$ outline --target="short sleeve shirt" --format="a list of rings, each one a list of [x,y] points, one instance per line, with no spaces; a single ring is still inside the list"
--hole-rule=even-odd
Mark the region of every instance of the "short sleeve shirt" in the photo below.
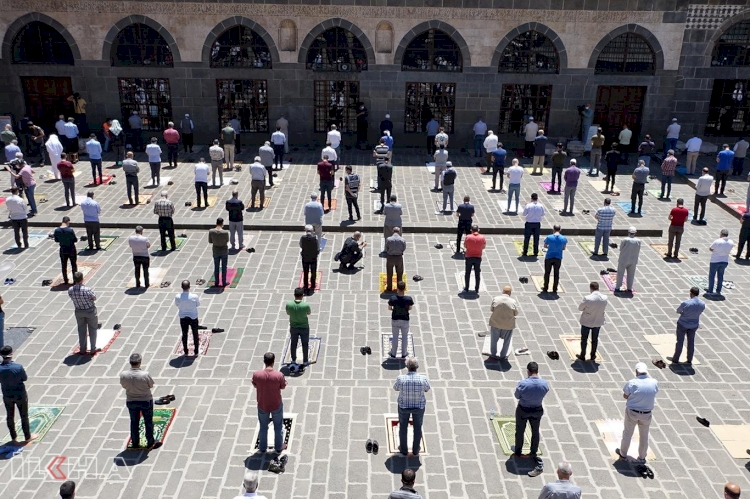
[[[671,226],[676,226],[680,227],[684,226],[684,224],[689,215],[689,209],[682,207],[676,207],[671,210],[670,214],[672,215]]]
[[[475,212],[473,205],[469,203],[463,203],[458,206],[456,211],[458,214],[460,221],[471,221]]]
[[[293,300],[286,303],[286,311],[289,315],[290,319],[290,327],[295,328],[309,328],[309,323],[308,316],[311,310],[310,305],[305,301],[299,301]]]
[[[545,259],[562,259],[563,255],[563,249],[567,244],[567,239],[565,236],[558,234],[549,234],[545,239],[544,244],[548,247]]]
[[[389,299],[388,304],[389,306],[393,307],[392,312],[392,320],[403,320],[407,321],[410,319],[409,308],[414,305],[414,300],[410,296],[406,295],[402,296],[394,295]]]

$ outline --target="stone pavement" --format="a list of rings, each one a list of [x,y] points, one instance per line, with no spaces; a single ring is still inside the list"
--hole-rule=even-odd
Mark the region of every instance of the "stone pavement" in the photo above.
[[[750,287],[750,268],[745,260],[731,262],[725,276],[736,284],[723,301],[708,301],[696,344],[700,366],[656,369],[649,362],[659,356],[643,335],[673,333],[677,305],[688,296],[688,276],[707,276],[710,244],[726,226],[736,241],[739,225],[733,216],[709,202],[707,226],[687,226],[681,251],[689,257],[681,262],[666,262],[648,243],[666,242],[664,238],[644,238],[633,297],[612,296],[599,345],[605,361],[595,366],[571,362],[559,336],[579,332],[577,306],[592,280],[602,283],[599,271],[617,264],[618,250],[610,250],[610,261],[590,259],[578,243],[593,237],[571,236],[562,267],[561,282],[565,292],[556,298],[538,295],[532,284],[519,284],[518,277],[542,274],[543,260],[518,259],[512,235],[490,235],[483,263],[484,292],[477,298],[459,296],[463,262],[453,258],[448,247],[454,222],[429,211],[434,195],[425,189],[432,177],[413,154],[408,156],[413,166],[397,172],[406,207],[406,274],[425,276],[422,282],[407,282],[416,301],[411,324],[421,371],[432,381],[425,418],[426,452],[418,462],[387,454],[384,414],[396,413],[396,394],[391,387],[402,365],[383,362],[379,334],[391,331],[386,302],[377,292],[379,272],[384,271],[377,234],[365,234],[371,244],[357,273],[340,274],[332,257],[348,234],[329,231],[329,243],[321,256],[322,290],[310,297],[312,334],[322,337],[321,359],[301,376],[290,376],[284,393],[285,411],[296,415],[286,474],[261,473],[259,493],[273,499],[387,497],[405,466],[418,467],[416,489],[427,498],[535,498],[545,481],[553,481],[556,462],[564,458],[573,464],[574,480],[589,498],[649,498],[717,497],[728,479],[748,488],[747,459],[732,459],[712,432],[695,421],[696,414],[716,424],[750,423],[750,372],[742,345],[749,343],[744,297]],[[252,456],[257,415],[251,372],[262,367],[262,354],[270,350],[282,357],[289,321],[283,308],[300,276],[298,234],[273,229],[273,225],[301,227],[301,207],[314,184],[313,153],[305,153],[283,172],[270,209],[246,216],[246,225],[267,224],[264,230],[250,231],[256,252],[230,255],[230,266],[246,269],[237,289],[201,289],[201,323],[226,330],[213,335],[207,354],[190,363],[172,353],[180,337],[173,297],[182,279],[209,279],[213,265],[204,230],[188,229],[188,241],[179,252],[152,256],[151,266],[165,268],[170,287],[139,292],[126,288],[133,271],[126,239],[132,230],[109,228],[102,233],[120,236],[107,251],[79,256],[79,261],[103,264],[88,282],[98,294],[99,317],[105,328],[121,322],[123,331],[107,351],[89,360],[71,356],[78,339],[68,295],[40,285],[60,273],[56,245],[48,240],[22,253],[6,252],[2,260],[15,263],[15,284],[2,289],[7,327],[37,327],[17,351],[17,361],[26,366],[31,405],[64,405],[66,409],[43,440],[0,464],[0,495],[16,498],[54,497],[59,484],[46,469],[58,455],[66,458],[59,469],[79,483],[79,498],[230,498],[239,493],[245,468],[266,469],[269,461]],[[611,459],[594,421],[623,418],[622,388],[637,361],[646,361],[661,385],[651,429],[654,480],[637,478],[631,466]],[[513,391],[529,360],[540,362],[540,374],[552,384],[542,425],[545,472],[540,478],[527,478],[528,463],[509,460],[500,449],[488,417],[490,409],[507,416],[515,410]],[[147,455],[122,453],[128,436],[128,418],[118,377],[134,350],[144,354],[144,366],[156,380],[155,395],[175,394],[177,414],[162,448]],[[512,356],[508,365],[484,363],[481,354],[491,298],[510,283],[522,309],[512,347],[529,346],[530,356]],[[463,155],[459,179],[477,202],[479,224],[492,227],[522,227],[521,218],[502,215],[495,201],[506,196],[484,191],[472,158]],[[115,186],[97,187],[107,222],[134,224],[153,219],[150,207],[117,209],[124,196],[124,178]],[[178,220],[210,227],[222,207],[193,212],[181,204],[192,197],[191,175],[178,166],[172,198],[180,205]],[[619,211],[614,226],[667,231],[666,216],[673,203],[648,197],[643,218],[630,219]],[[61,186],[43,184],[51,196],[34,223],[57,221]],[[565,228],[593,228],[593,218],[551,215],[543,226],[560,219]],[[604,196],[585,183],[577,206],[594,211]],[[691,207],[693,191],[687,184],[677,184],[671,199],[684,195]],[[381,220],[364,208],[362,225],[379,228]],[[346,218],[341,206],[326,217],[331,228]],[[364,452],[367,437],[381,442],[378,456]],[[12,246],[11,230],[0,231],[0,250]],[[409,232],[414,225],[446,233]],[[549,360],[546,350],[559,350],[561,361]],[[361,165],[358,170],[369,179],[375,168]],[[146,235],[158,246],[158,231],[146,229]],[[368,344],[373,354],[363,358],[358,349]],[[627,193],[630,185],[625,175],[617,184]],[[218,189],[223,204],[231,188]],[[533,190],[526,176],[523,198]],[[74,221],[81,222],[80,211],[72,210]],[[248,179],[247,170],[233,176]]]

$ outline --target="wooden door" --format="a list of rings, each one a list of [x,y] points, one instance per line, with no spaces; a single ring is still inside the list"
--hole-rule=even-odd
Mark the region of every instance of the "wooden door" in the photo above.
[[[24,94],[27,114],[35,124],[46,130],[52,130],[60,114],[64,115],[66,118],[72,116],[73,110],[72,102],[67,101],[67,97],[73,94],[71,79],[67,77],[21,77]]]
[[[616,139],[623,125],[627,124],[633,133],[630,146],[631,150],[639,143],[643,108],[647,87],[639,86],[598,86],[594,123],[601,125],[608,144]]]

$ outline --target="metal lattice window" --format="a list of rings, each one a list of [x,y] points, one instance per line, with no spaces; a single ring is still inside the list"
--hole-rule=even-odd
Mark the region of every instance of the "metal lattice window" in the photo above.
[[[508,84],[503,86],[499,125],[500,133],[521,133],[527,116],[532,116],[540,127],[545,129],[550,114],[552,85]]]
[[[267,80],[236,80],[216,79],[217,89],[220,129],[231,119],[236,117],[239,121],[242,132],[269,132],[268,99],[268,85]]]
[[[750,21],[743,21],[733,25],[723,34],[720,37],[714,46],[711,65],[714,66],[750,66]]]
[[[462,72],[462,55],[458,46],[450,36],[441,30],[431,29],[413,39],[405,50],[402,62],[402,71],[441,71]]]
[[[454,122],[456,87],[456,83],[406,83],[405,112],[405,133],[418,133],[426,131],[426,124],[434,117],[447,133],[454,133]]]
[[[271,68],[271,56],[268,45],[263,38],[254,31],[244,26],[234,26],[219,36],[212,46],[211,53],[211,67],[240,67],[263,68]]]
[[[157,78],[119,78],[118,82],[122,115],[126,124],[133,111],[137,111],[142,121],[142,130],[153,131],[159,131],[165,129],[168,123],[172,118],[172,107],[169,83],[169,79]]]
[[[557,50],[551,40],[543,34],[532,30],[521,34],[509,42],[503,53],[497,72],[506,73],[557,73],[559,69],[559,59]]]
[[[356,132],[357,128],[356,111],[360,98],[359,81],[339,81],[318,80],[314,81],[314,132],[327,132],[334,123],[341,132]]]
[[[750,86],[750,80],[715,80],[709,106],[709,110],[705,132],[706,134],[727,136],[736,135],[746,135],[750,129],[750,106],[747,93]]]
[[[70,46],[56,29],[42,22],[33,21],[23,27],[14,38],[12,46],[12,63],[17,64],[55,64],[74,65],[74,60]]]
[[[111,61],[112,66],[162,66],[173,67],[173,59],[171,50],[163,37],[154,29],[144,24],[136,23],[128,26],[119,32],[112,46]]]
[[[340,27],[334,27],[323,32],[315,38],[307,54],[307,69],[319,71],[359,72],[367,70],[367,57],[365,49],[359,39],[352,32]]]
[[[603,48],[596,62],[595,74],[655,74],[655,55],[653,49],[643,37],[637,34],[628,32],[614,38]]]

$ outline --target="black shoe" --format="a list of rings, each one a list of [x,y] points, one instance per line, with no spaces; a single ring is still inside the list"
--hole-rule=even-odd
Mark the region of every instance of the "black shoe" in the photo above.
[[[581,361],[585,361],[585,356],[581,354],[576,354],[575,358]]]

